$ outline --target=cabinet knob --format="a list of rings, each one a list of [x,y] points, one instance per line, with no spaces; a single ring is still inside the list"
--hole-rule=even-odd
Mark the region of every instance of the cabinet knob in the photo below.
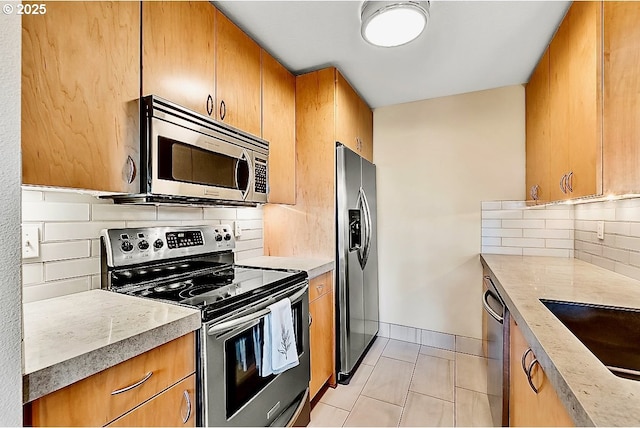
[[[224,120],[224,119],[226,115],[226,105],[223,99],[220,104],[219,113],[220,120]]]
[[[132,184],[135,179],[137,172],[137,170],[135,162],[131,156],[129,155],[127,158],[127,163],[129,167],[129,168],[127,176],[127,180],[128,184]]]
[[[214,104],[212,96],[209,94],[207,97],[206,105],[206,109],[209,116],[211,116],[212,112],[213,112]]]

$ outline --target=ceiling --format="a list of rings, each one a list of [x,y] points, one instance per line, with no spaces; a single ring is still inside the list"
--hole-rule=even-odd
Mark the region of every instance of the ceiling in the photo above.
[[[374,47],[365,42],[360,35],[360,11],[363,1],[214,1],[217,7],[296,75],[331,65],[336,66],[372,108],[499,87],[527,82],[532,72],[562,19],[570,2],[558,1],[431,1],[429,25],[420,38],[404,46],[393,48]]]

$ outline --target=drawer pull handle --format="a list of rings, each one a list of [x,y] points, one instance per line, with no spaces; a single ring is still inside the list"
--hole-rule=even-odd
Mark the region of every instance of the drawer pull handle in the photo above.
[[[186,389],[183,393],[183,395],[185,399],[187,407],[187,411],[186,415],[182,418],[183,424],[186,424],[189,419],[191,415],[192,409],[191,401],[189,393]]]
[[[534,366],[539,363],[537,359],[533,359],[529,365],[526,374],[527,374],[527,378],[529,385],[536,395],[537,393],[538,395],[538,390],[533,383],[531,376],[531,373]]]
[[[526,359],[528,355],[528,354],[532,352],[532,350],[533,349],[529,348],[523,354],[521,362],[522,368],[525,374],[527,373],[527,370]]]
[[[144,383],[152,376],[153,372],[150,372],[146,374],[144,378],[137,382],[129,386],[125,387],[121,389],[115,390],[111,392],[111,395],[115,395],[123,393],[133,389],[140,386]]]

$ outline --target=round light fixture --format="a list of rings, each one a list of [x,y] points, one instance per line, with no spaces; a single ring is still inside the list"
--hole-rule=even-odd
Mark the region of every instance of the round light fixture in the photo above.
[[[384,47],[393,47],[406,44],[418,37],[425,30],[429,17],[429,1],[365,1],[361,10],[361,34],[366,41],[374,45]]]

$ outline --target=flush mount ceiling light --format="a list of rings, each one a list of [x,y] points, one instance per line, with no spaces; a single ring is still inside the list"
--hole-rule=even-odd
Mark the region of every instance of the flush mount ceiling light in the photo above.
[[[361,34],[366,41],[374,45],[384,47],[393,47],[406,44],[418,37],[425,30],[429,16],[429,1],[399,1],[364,1],[361,12]]]

